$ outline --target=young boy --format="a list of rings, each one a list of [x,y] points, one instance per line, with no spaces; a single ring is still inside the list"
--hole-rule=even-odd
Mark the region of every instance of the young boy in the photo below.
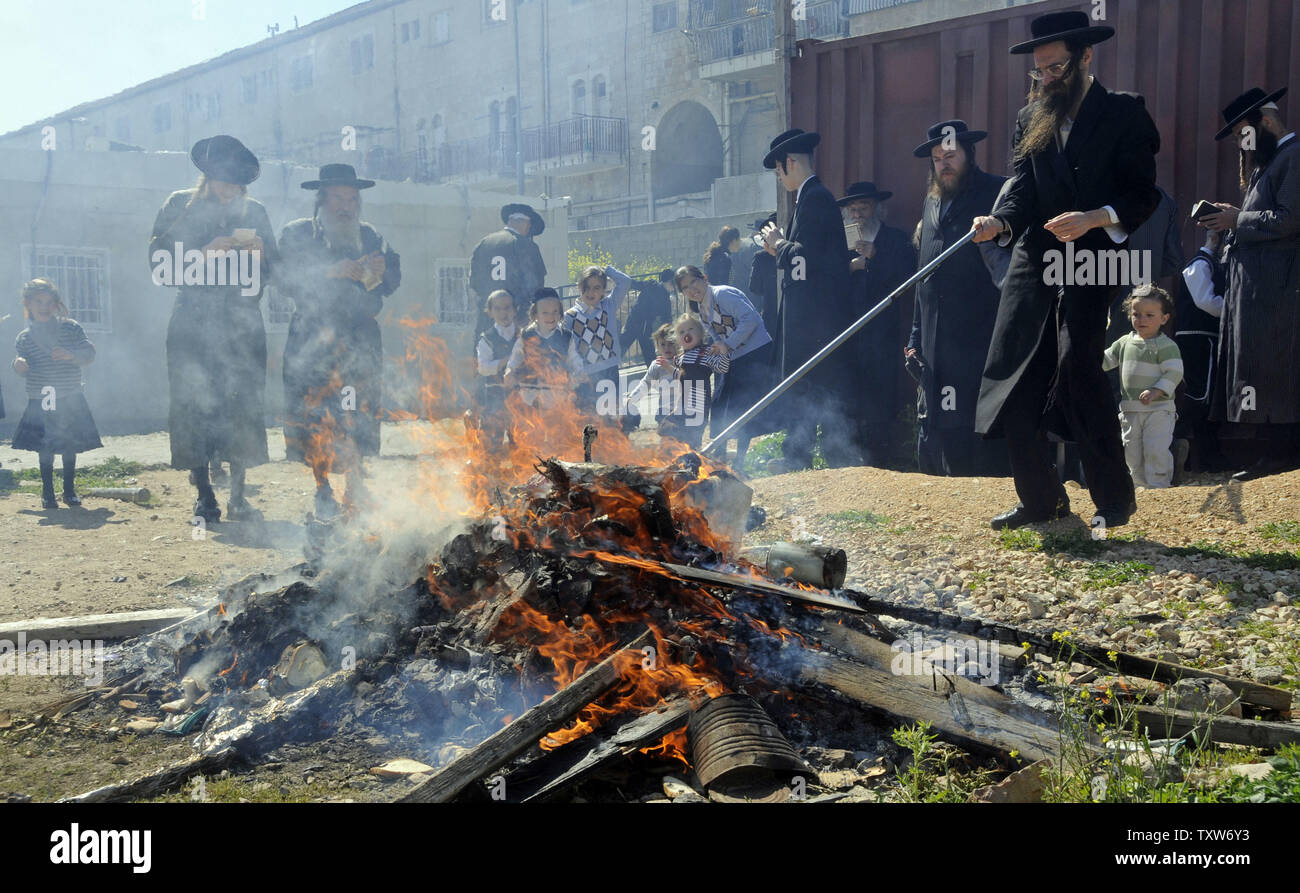
[[[534,294],[529,314],[530,322],[515,342],[506,366],[504,385],[508,390],[518,387],[525,403],[543,410],[552,409],[567,395],[570,375],[577,366],[577,358],[569,332],[559,325],[563,311],[559,293],[553,288],[541,288]]]
[[[564,329],[570,334],[579,362],[574,378],[579,406],[585,413],[596,415],[597,396],[611,388],[617,394],[618,380],[618,366],[622,351],[620,346],[617,312],[631,285],[631,279],[611,265],[603,269],[591,265],[585,269],[579,281],[579,300],[564,313]],[[611,277],[615,283],[613,291],[606,297]]]
[[[1128,466],[1135,485],[1162,489],[1170,486],[1173,472],[1173,457],[1170,449],[1176,418],[1174,392],[1183,375],[1183,364],[1177,344],[1160,330],[1172,319],[1173,301],[1167,292],[1153,285],[1143,285],[1136,288],[1125,301],[1125,310],[1135,331],[1115,341],[1104,353],[1103,370],[1120,368],[1122,437]]]
[[[490,450],[495,450],[501,447],[509,427],[508,411],[506,407],[503,376],[518,333],[515,321],[514,299],[507,290],[495,290],[488,299],[484,308],[493,322],[478,337],[476,349],[478,375],[476,393],[479,421]]]

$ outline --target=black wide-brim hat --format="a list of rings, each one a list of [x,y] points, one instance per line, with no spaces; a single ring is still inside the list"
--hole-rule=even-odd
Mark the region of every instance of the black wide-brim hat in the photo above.
[[[763,159],[763,166],[767,169],[774,169],[778,158],[791,154],[810,154],[820,141],[820,134],[813,132],[806,132],[801,129],[795,128],[779,135],[772,140],[769,151]]]
[[[1115,28],[1103,25],[1091,25],[1089,15],[1082,11],[1064,11],[1045,14],[1034,19],[1031,23],[1031,31],[1032,39],[1015,45],[1010,48],[1010,54],[1028,54],[1040,46],[1059,41],[1067,40],[1090,46],[1107,40],[1115,35]]]
[[[892,197],[893,192],[878,190],[873,182],[862,181],[850,184],[844,196],[836,202],[842,207],[853,201],[862,200],[869,200],[883,201]]]
[[[751,230],[756,233],[760,232],[770,223],[776,223],[776,212],[773,212],[765,218],[755,220],[750,226]]]
[[[985,139],[988,135],[987,131],[970,130],[964,120],[958,119],[941,122],[930,127],[927,132],[927,140],[914,149],[914,156],[919,158],[928,157],[932,149],[944,141],[946,131],[951,127],[955,139],[965,145],[972,145]]]
[[[257,179],[260,174],[260,165],[256,156],[237,139],[232,136],[222,134],[200,140],[194,144],[190,153],[192,161],[198,169],[211,179],[245,186]]]
[[[529,218],[531,223],[530,235],[535,237],[541,234],[545,228],[545,222],[539,213],[529,205],[521,203],[512,203],[504,205],[501,209],[501,219],[503,224],[507,223],[510,216],[514,214],[523,214]]]
[[[318,179],[304,182],[300,184],[302,189],[315,190],[331,186],[348,186],[358,189],[366,189],[374,186],[376,181],[358,178],[352,165],[341,163],[332,163],[322,166],[319,170]]]
[[[1224,118],[1227,123],[1215,136],[1215,141],[1222,140],[1233,133],[1234,128],[1252,112],[1257,109],[1280,98],[1288,92],[1288,88],[1282,88],[1271,94],[1266,94],[1262,88],[1253,87],[1232,101],[1222,112]]]

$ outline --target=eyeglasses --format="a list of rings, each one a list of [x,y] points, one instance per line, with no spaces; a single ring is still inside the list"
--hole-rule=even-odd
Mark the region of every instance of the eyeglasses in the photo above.
[[[1073,59],[1058,63],[1046,67],[1045,69],[1033,68],[1028,73],[1029,78],[1036,82],[1041,82],[1049,73],[1055,80],[1063,77],[1073,64]]]

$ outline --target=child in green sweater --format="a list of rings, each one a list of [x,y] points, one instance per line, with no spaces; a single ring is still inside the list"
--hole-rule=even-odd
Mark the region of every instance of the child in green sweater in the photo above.
[[[1163,488],[1170,486],[1173,472],[1173,459],[1170,447],[1176,418],[1174,391],[1183,376],[1183,362],[1177,344],[1161,331],[1171,318],[1174,307],[1169,293],[1150,284],[1136,287],[1125,301],[1125,310],[1134,328],[1133,332],[1117,340],[1104,352],[1103,369],[1119,368],[1121,385],[1120,418],[1126,461],[1136,486]]]

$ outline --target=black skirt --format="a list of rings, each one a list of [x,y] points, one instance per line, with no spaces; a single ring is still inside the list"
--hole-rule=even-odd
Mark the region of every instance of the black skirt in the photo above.
[[[103,446],[84,394],[78,393],[58,396],[53,409],[42,409],[42,398],[31,398],[15,432],[12,445],[14,449],[59,454],[86,452]]]
[[[780,380],[773,365],[775,360],[771,344],[759,348],[731,362],[729,370],[724,376],[720,389],[714,396],[710,420],[710,431],[714,437],[767,394]],[[780,429],[785,423],[768,409],[745,425],[741,433],[731,436],[753,436]]]

